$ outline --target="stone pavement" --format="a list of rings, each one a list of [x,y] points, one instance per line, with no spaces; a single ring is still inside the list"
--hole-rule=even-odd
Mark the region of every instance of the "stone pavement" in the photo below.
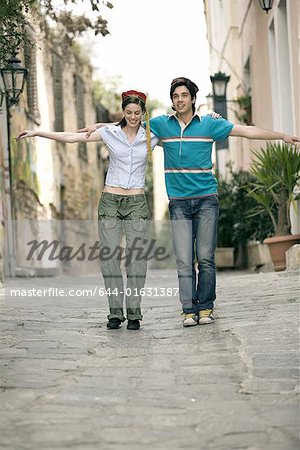
[[[4,450],[57,450],[70,449],[85,450],[142,449],[287,450],[298,450],[299,404],[297,400],[298,388],[299,343],[297,338],[299,287],[299,274],[294,272],[254,274],[221,272],[218,276],[217,320],[215,324],[184,329],[180,324],[178,299],[173,296],[155,296],[154,288],[178,286],[175,271],[149,271],[146,285],[152,289],[151,295],[144,298],[144,318],[140,332],[128,331],[124,325],[118,330],[106,330],[106,300],[93,295],[61,297],[57,293],[39,297],[13,296],[10,289],[15,285],[27,290],[32,287],[56,287],[65,290],[91,288],[98,286],[97,277],[12,280],[1,298],[0,388],[0,448]]]

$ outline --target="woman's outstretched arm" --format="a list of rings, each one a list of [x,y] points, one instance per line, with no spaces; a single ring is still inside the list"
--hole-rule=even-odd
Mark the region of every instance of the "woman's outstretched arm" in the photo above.
[[[101,141],[101,137],[99,131],[92,132],[88,137],[84,134],[79,132],[57,132],[37,130],[32,131],[30,130],[25,130],[18,134],[16,139],[17,141],[22,139],[34,137],[41,137],[61,142],[69,143],[88,142],[94,142]]]

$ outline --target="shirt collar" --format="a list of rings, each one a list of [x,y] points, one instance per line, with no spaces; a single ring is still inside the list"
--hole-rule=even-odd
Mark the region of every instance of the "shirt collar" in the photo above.
[[[201,121],[201,117],[200,113],[196,111],[194,115],[192,117],[190,121],[192,121],[194,117],[196,117],[200,120],[198,121]],[[175,113],[168,115],[168,117],[169,119],[174,118],[178,120],[180,119],[178,118],[176,113]]]

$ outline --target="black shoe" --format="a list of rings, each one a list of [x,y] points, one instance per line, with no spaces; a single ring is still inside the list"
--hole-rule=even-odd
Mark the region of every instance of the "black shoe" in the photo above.
[[[107,323],[107,328],[110,329],[117,329],[121,326],[121,322],[122,323],[120,319],[116,318],[111,318],[113,319],[109,319],[109,321]]]
[[[132,320],[128,319],[130,320],[128,320],[127,329],[132,330],[139,330],[140,328],[140,321],[138,319]]]

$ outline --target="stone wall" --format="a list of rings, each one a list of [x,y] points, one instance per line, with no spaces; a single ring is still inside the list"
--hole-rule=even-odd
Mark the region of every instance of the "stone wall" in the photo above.
[[[27,260],[28,249],[26,245],[29,239],[36,237],[42,238],[45,228],[43,221],[49,221],[46,236],[50,240],[57,235],[57,230],[64,230],[63,240],[66,244],[70,238],[72,241],[78,232],[81,237],[89,238],[94,223],[97,219],[97,206],[104,182],[104,166],[100,156],[99,143],[79,144],[64,144],[41,138],[28,139],[17,142],[15,139],[19,132],[25,129],[33,130],[38,128],[49,131],[75,131],[79,128],[96,122],[96,107],[93,93],[92,70],[88,62],[84,61],[77,52],[69,51],[68,55],[64,54],[59,46],[40,36],[32,29],[30,38],[38,43],[33,49],[26,49],[31,55],[25,53],[22,63],[29,65],[29,78],[18,105],[11,110],[11,154],[12,216],[15,221],[12,225],[15,240],[16,266],[20,268],[41,269],[57,268],[59,272],[74,270],[81,273],[90,270],[78,264],[66,264],[45,260],[39,261],[35,258]],[[3,228],[1,212],[3,208],[3,195],[0,191],[0,256],[3,243]],[[76,224],[65,226],[51,226],[52,221],[75,221]],[[0,280],[1,278],[1,258],[0,260]]]

